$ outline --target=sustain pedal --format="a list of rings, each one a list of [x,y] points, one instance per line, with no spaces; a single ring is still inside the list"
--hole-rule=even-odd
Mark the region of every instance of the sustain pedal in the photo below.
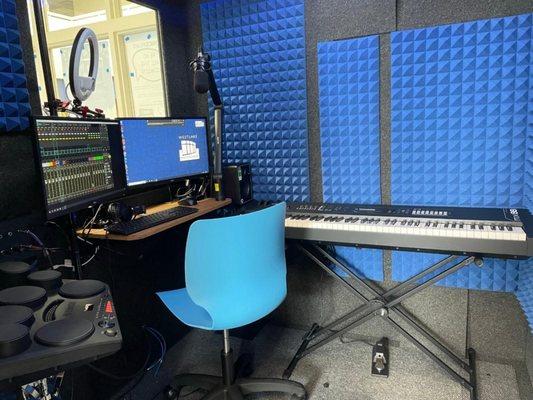
[[[389,343],[388,338],[384,337],[374,345],[372,352],[372,367],[371,372],[373,376],[379,376],[387,378],[389,375],[389,367],[390,363],[389,356]]]

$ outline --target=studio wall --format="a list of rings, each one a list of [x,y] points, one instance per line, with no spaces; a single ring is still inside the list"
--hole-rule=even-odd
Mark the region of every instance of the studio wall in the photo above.
[[[529,205],[531,162],[527,152],[530,133],[527,123],[531,110],[529,95],[531,39],[531,5],[526,2],[502,2],[496,5],[461,2],[433,2],[305,1],[305,34],[307,89],[307,132],[309,144],[304,158],[309,162],[311,199],[317,201],[368,202],[516,207]],[[373,256],[360,251],[338,249],[355,270],[365,276],[380,280],[404,280],[437,257],[417,255],[376,251]],[[483,268],[470,267],[446,279],[443,284],[448,286],[516,292],[520,285],[520,262],[487,260]],[[236,62],[244,71],[253,60],[232,53],[239,30],[248,28],[248,22],[238,15],[242,3],[231,1],[208,1],[201,4],[202,13],[210,7],[216,7],[232,24],[227,31],[218,29],[216,39],[224,45],[212,48],[216,54],[229,48],[222,58],[218,81],[222,89],[239,86],[237,78],[226,72],[227,63]],[[350,48],[339,50],[344,43],[368,40],[364,38],[375,34],[380,47],[373,53],[380,61],[377,67],[378,94],[371,115],[360,111],[368,104],[368,96],[357,96],[363,89],[349,72],[359,55]],[[251,125],[243,125],[239,134],[239,148],[253,148],[257,129]],[[213,43],[210,36],[216,21],[204,17],[201,24],[207,51]],[[380,123],[376,129],[357,130],[355,121],[362,116]],[[231,112],[246,110],[237,106],[247,104],[238,97],[231,97],[233,109],[229,111],[230,118],[242,118]],[[260,197],[281,198],[271,190],[265,190]],[[343,128],[343,118],[352,118],[351,131]],[[270,89],[261,87],[253,95],[268,95]],[[367,149],[363,157],[352,149],[363,147]],[[363,76],[370,71],[358,71]]]
[[[297,201],[309,201],[309,172],[307,152],[307,112],[305,58],[304,1],[300,0],[281,1],[275,0],[261,1],[232,0],[208,2],[201,4],[203,36],[204,46],[211,54],[218,87],[225,106],[224,126],[223,159],[226,163],[250,162],[253,170],[254,196],[259,200],[271,199]]]
[[[0,13],[0,45],[1,49],[0,86],[2,92],[0,106],[0,180],[3,186],[0,192],[0,231],[2,226],[9,223],[9,219],[31,215],[40,215],[41,210],[40,191],[35,170],[31,137],[28,132],[29,116],[31,112],[40,114],[35,68],[31,49],[31,45],[27,12],[26,2],[21,0],[6,0],[1,2]]]

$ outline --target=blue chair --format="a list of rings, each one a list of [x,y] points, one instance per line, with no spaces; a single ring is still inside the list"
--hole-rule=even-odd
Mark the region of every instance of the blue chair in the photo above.
[[[204,400],[239,400],[252,393],[275,392],[287,393],[302,399],[306,398],[305,388],[300,383],[282,379],[259,379],[255,378],[235,379],[233,353],[229,343],[229,329],[240,327],[261,319],[279,306],[286,296],[286,269],[284,239],[285,202],[252,213],[217,219],[200,220],[191,225],[187,241],[185,259],[186,288],[158,293],[159,297],[170,311],[186,325],[207,330],[223,330],[224,345],[221,356],[222,362],[222,377],[194,374],[184,374],[174,377],[166,396],[172,399],[178,398],[180,390],[185,386],[208,390]]]

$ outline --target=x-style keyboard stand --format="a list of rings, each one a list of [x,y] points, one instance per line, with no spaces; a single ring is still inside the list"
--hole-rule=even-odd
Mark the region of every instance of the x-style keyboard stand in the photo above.
[[[478,400],[476,374],[476,354],[474,348],[467,348],[466,353],[467,362],[441,342],[426,328],[416,321],[401,303],[407,299],[464,267],[474,263],[480,267],[483,263],[483,259],[472,256],[463,256],[451,255],[428,267],[424,270],[392,288],[381,293],[360,278],[340,260],[331,254],[322,245],[306,242],[297,242],[298,249],[315,263],[340,282],[365,304],[351,311],[325,326],[321,327],[315,323],[304,337],[302,342],[291,362],[283,374],[283,378],[289,378],[300,360],[307,355],[349,331],[375,317],[379,316],[388,322],[447,373],[450,377],[469,391],[471,400]],[[400,320],[414,330],[447,356],[454,368],[427,347],[399,324]],[[355,286],[328,265],[333,265],[337,267],[353,280],[359,287]],[[441,272],[434,273],[444,267]]]

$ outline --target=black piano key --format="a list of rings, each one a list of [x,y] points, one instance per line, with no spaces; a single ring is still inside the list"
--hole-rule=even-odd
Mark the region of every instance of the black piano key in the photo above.
[[[506,228],[508,231],[512,231],[512,227],[510,226],[506,226]]]
[[[492,225],[490,226],[491,230],[496,230],[496,226]]]
[[[482,225],[478,225],[478,226],[480,230],[484,230],[484,226]]]
[[[412,226],[414,222],[415,221],[410,220],[408,223],[409,226]]]
[[[429,220],[428,222],[426,222],[425,226],[428,227],[432,224],[431,223]]]
[[[415,223],[415,227],[416,225],[417,227],[420,225],[420,221],[416,221]]]
[[[433,222],[433,227],[437,227],[438,226],[438,222]]]
[[[456,228],[457,224],[456,223],[452,223],[452,227],[451,225],[452,228]]]
[[[404,220],[402,220],[401,223],[401,225],[406,225],[407,222]]]
[[[459,227],[461,229],[465,228],[464,227],[464,224],[460,224]]]
[[[397,222],[397,220],[392,220],[391,223],[393,225],[395,225]]]
[[[475,229],[475,224],[471,224],[470,227],[470,229]]]
[[[504,230],[504,226],[500,226],[502,225],[498,226],[498,228],[501,232],[502,231]]]
[[[444,225],[445,228],[448,228],[449,227],[449,223],[447,221]]]

